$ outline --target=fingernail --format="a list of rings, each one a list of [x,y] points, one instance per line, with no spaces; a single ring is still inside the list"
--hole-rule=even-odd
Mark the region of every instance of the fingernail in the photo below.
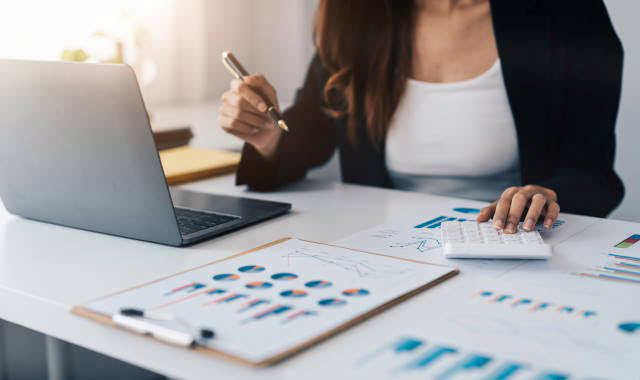
[[[498,229],[502,229],[504,226],[504,222],[501,220],[499,219],[494,221],[494,226]]]
[[[506,228],[506,231],[509,233],[514,233],[515,231],[515,225],[513,223],[509,223]]]
[[[544,223],[544,227],[547,229],[551,229],[552,225],[552,220],[550,218],[546,218],[548,219],[545,219]]]
[[[533,229],[534,225],[534,223],[532,219],[527,219],[524,224],[523,226],[526,231],[531,231]]]
[[[265,103],[261,102],[258,106],[260,111],[265,112],[267,111],[267,107]]]

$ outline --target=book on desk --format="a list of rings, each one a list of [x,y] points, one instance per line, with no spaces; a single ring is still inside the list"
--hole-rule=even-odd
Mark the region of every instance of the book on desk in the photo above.
[[[169,185],[173,185],[233,172],[235,171],[240,161],[240,153],[227,151],[196,148],[188,146],[193,136],[190,127],[179,127],[177,128],[154,128],[153,133],[156,146],[158,150],[163,169]]]

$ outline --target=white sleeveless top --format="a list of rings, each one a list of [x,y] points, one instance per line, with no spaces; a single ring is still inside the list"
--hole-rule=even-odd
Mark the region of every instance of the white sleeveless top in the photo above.
[[[499,59],[489,70],[477,77],[464,81],[445,83],[431,83],[409,79],[406,89],[391,121],[386,140],[386,163],[395,187],[401,189],[426,192],[442,195],[488,201],[495,201],[506,187],[520,185],[519,158],[516,129],[508,100]]]

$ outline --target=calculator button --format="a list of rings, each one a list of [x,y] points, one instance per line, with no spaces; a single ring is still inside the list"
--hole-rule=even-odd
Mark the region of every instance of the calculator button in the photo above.
[[[490,222],[485,223],[449,221],[451,222],[443,222],[441,227],[443,242],[443,248],[445,256],[451,258],[498,258],[545,259],[551,256],[551,247],[544,243],[538,231],[525,231],[519,225],[516,234],[505,234],[495,228]]]

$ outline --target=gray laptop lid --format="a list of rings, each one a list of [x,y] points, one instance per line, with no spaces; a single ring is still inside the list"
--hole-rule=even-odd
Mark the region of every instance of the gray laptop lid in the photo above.
[[[148,118],[133,71],[128,66],[7,60],[0,60],[0,175],[0,195],[6,208],[12,213],[37,220],[110,234],[174,245],[179,245],[181,240],[169,192],[150,130]]]

